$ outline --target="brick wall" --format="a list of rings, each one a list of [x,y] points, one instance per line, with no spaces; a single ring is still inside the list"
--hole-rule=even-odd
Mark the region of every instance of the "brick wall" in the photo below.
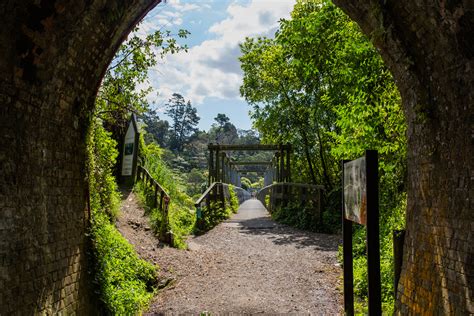
[[[399,284],[396,310],[396,314],[431,315],[463,315],[474,314],[474,198],[471,184],[474,178],[472,107],[474,98],[474,36],[474,6],[465,1],[435,2],[427,0],[399,0],[395,1],[359,0],[335,0],[361,27],[365,33],[370,35],[394,77],[401,94],[408,125],[408,199],[403,267]]]
[[[0,315],[52,314],[62,311],[68,314],[92,314],[95,309],[86,253],[87,241],[85,233],[88,225],[87,190],[85,179],[85,161],[84,138],[98,85],[107,65],[124,36],[141,16],[158,1],[150,0],[121,2],[117,1],[9,1],[0,3],[0,17],[3,26],[0,31],[0,130],[0,282]]]

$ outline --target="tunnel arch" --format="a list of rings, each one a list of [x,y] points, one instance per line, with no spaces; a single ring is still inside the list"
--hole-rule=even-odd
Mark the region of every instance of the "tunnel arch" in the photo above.
[[[120,44],[136,23],[161,0],[115,0],[41,1],[8,1],[0,4],[0,15],[5,26],[0,31],[0,95],[1,111],[0,126],[2,133],[0,144],[0,206],[2,210],[0,223],[1,313],[46,313],[67,312],[88,313],[93,309],[91,297],[88,293],[91,280],[86,271],[85,250],[87,220],[84,139],[96,92],[107,66]],[[405,255],[397,302],[397,313],[414,313],[423,311],[437,313],[474,313],[473,298],[473,219],[471,189],[473,160],[471,130],[473,90],[473,41],[474,8],[465,1],[440,2],[420,1],[335,0],[336,4],[349,14],[373,40],[394,76],[401,93],[409,129],[407,238],[404,250]]]
[[[0,314],[68,313],[91,314],[96,308],[91,288],[92,278],[88,273],[85,234],[88,221],[87,198],[87,185],[85,179],[85,137],[98,88],[108,65],[119,46],[141,18],[161,0],[107,1],[43,1],[7,1],[0,4],[1,18],[5,25],[0,32],[0,99],[2,103],[0,125],[3,135],[0,145],[1,184],[0,201],[2,210],[0,236],[2,243],[0,255],[1,274],[0,285]]]

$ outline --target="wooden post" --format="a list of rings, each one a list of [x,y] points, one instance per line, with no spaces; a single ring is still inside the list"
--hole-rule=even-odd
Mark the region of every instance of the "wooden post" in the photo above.
[[[284,182],[285,180],[286,175],[285,174],[285,166],[284,162],[285,158],[284,152],[282,147],[280,147],[280,181],[278,182]]]
[[[279,182],[280,182],[280,175],[279,164],[280,166],[279,161],[279,155],[278,151],[275,155],[275,161],[276,159],[275,163],[276,177],[276,181]]]
[[[353,266],[352,243],[352,221],[345,218],[345,212],[344,189],[344,163],[348,161],[342,161],[341,166],[342,164],[342,185],[341,183],[342,191],[342,217],[343,239],[343,276],[344,298],[344,312],[346,316],[354,316],[354,307],[353,284]]]
[[[219,158],[220,153],[219,150],[216,150],[216,154],[215,169],[215,177],[214,181],[216,182],[220,182],[219,175],[219,171],[220,167]]]
[[[300,186],[300,193],[301,207],[304,207],[307,203],[306,198],[307,200],[306,188],[302,186],[301,188]]]
[[[220,198],[221,204],[222,202],[222,207],[224,208],[226,207],[226,203],[224,189],[225,184],[224,183],[220,183],[222,184],[219,184]]]
[[[378,184],[378,155],[376,150],[367,150],[365,156],[367,189],[366,187],[367,203],[367,250],[368,272],[368,286],[369,316],[381,315],[381,290],[380,267],[380,254],[379,231],[379,217]]]
[[[168,197],[166,196],[164,196],[163,200],[164,202],[162,211],[163,217],[163,219],[165,223],[165,236],[164,241],[170,244],[174,243],[173,242],[170,226],[169,221],[169,205],[170,201]]]
[[[221,155],[221,169],[220,178],[220,182],[225,182],[225,152],[222,152]]]
[[[291,171],[290,158],[291,150],[291,146],[288,142],[286,152],[287,153],[286,160],[286,180],[287,182],[291,182]]]
[[[405,230],[393,230],[393,253],[394,275],[394,296],[396,300],[397,294],[397,290],[401,272],[403,257],[403,248],[405,236]]]
[[[208,187],[211,185],[214,179],[213,180],[214,168],[214,158],[213,160],[214,153],[213,149],[209,149],[209,160],[208,167],[209,171],[208,180]]]
[[[164,194],[165,194],[164,191],[161,191],[160,194],[160,211],[163,211],[164,207],[163,209],[164,206],[163,204]]]
[[[319,220],[319,225],[322,226],[323,224],[323,218],[322,195],[322,189],[320,188],[317,189],[318,193],[318,202]]]
[[[154,199],[153,204],[155,209],[158,205],[158,186],[155,182],[154,184]]]

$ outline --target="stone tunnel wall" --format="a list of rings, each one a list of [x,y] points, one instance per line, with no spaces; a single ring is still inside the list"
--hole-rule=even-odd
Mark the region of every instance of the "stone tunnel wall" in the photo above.
[[[409,315],[474,315],[474,200],[472,182],[474,178],[473,139],[473,116],[472,107],[474,99],[474,5],[468,1],[397,0],[389,1],[365,0],[335,0],[361,27],[373,40],[394,77],[401,94],[408,127],[408,173],[407,186],[408,198],[403,265],[397,293],[396,314]]]
[[[0,315],[27,315],[41,313],[53,314],[62,311],[66,313],[91,314],[95,309],[86,254],[87,247],[86,230],[88,225],[87,188],[85,177],[85,136],[96,91],[106,67],[119,44],[138,19],[158,2],[153,0],[133,1],[3,1],[0,5],[0,19],[3,25],[0,31],[0,187]]]

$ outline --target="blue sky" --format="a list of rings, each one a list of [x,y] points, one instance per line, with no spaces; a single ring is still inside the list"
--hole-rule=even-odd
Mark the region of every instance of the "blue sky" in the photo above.
[[[250,106],[239,96],[239,88],[242,82],[242,75],[238,59],[240,52],[238,45],[247,36],[273,36],[278,26],[278,21],[282,18],[288,18],[295,0],[169,0],[165,3],[160,4],[146,16],[141,25],[141,32],[151,32],[160,28],[175,31],[185,28],[192,33],[184,42],[190,47],[189,51],[168,56],[149,72],[150,82],[155,91],[147,97],[161,113],[166,102],[173,93],[180,93],[196,107],[201,118],[199,128],[207,130],[213,122],[213,118],[219,113],[225,113],[238,128],[251,129],[251,123],[248,113]],[[160,117],[167,119],[163,112]]]

